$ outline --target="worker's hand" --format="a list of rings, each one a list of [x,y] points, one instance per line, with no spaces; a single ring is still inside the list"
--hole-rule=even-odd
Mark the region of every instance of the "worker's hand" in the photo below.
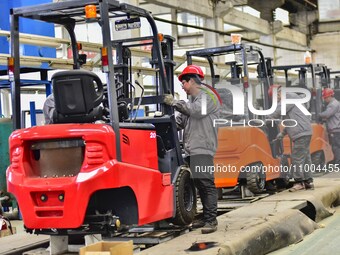
[[[260,127],[264,126],[264,121],[263,121],[260,119],[251,119],[253,120],[249,121],[249,125],[256,127]]]
[[[281,132],[276,136],[277,141],[278,140],[282,140],[283,139],[285,135]]]
[[[165,94],[164,97],[164,103],[168,105],[172,106],[175,100],[174,99],[173,95],[171,94]]]
[[[4,196],[4,198],[3,196],[4,200],[9,200],[9,196]]]
[[[279,120],[277,119],[265,119],[265,124],[271,126],[272,126],[279,123]]]

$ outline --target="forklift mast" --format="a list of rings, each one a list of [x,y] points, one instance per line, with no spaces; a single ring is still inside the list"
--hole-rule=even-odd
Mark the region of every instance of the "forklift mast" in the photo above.
[[[340,87],[340,77],[339,76],[335,76],[334,81],[334,89],[339,89]]]
[[[303,88],[306,88],[307,86],[307,69],[305,68],[300,68],[302,69],[298,70],[299,76],[299,86]]]
[[[306,88],[311,90],[313,99],[312,98],[310,107],[312,112],[315,112],[312,117],[313,120],[318,120],[318,117],[322,109],[322,88],[326,87],[330,87],[329,71],[325,65],[321,64],[304,64],[300,65],[294,65],[274,66],[272,67],[273,73],[275,70],[280,71],[284,71],[285,75],[286,86],[288,87],[292,86],[289,75],[289,72],[292,71],[298,72],[298,83],[294,85],[302,88]],[[308,82],[308,73],[310,74],[311,84],[311,88]],[[317,83],[317,79],[318,75],[321,79],[321,83]]]
[[[213,87],[220,81],[220,77],[216,73],[214,64],[213,57],[231,55],[229,54],[239,55],[239,61],[226,62],[226,65],[230,65],[230,72],[231,76],[230,83],[233,85],[243,83],[244,93],[249,86],[249,66],[254,64],[258,64],[258,77],[263,84],[262,92],[263,98],[263,109],[269,109],[269,99],[267,93],[265,93],[269,88],[270,83],[266,61],[264,57],[260,48],[249,45],[243,44],[239,45],[231,45],[219,47],[210,48],[198,50],[187,51],[187,60],[188,66],[194,62],[193,57],[199,57],[207,59],[210,69],[210,73],[212,77]],[[255,55],[257,59],[248,59]]]
[[[334,89],[339,89],[340,87],[340,75],[339,77],[340,71],[336,70],[337,71],[332,71],[329,69],[328,68],[328,73],[331,81],[332,79],[333,81],[333,86],[330,86]],[[331,77],[333,74],[334,76],[331,79]]]
[[[117,82],[117,92],[118,102],[123,102],[134,105],[145,105],[156,104],[157,111],[160,111],[164,114],[173,114],[173,110],[172,107],[163,104],[163,94],[174,94],[174,79],[173,81],[175,63],[173,60],[173,46],[174,38],[167,35],[164,36],[160,34],[160,42],[161,60],[159,60],[158,52],[158,48],[154,46],[153,42],[154,38],[150,36],[120,40],[112,40],[113,47],[116,49],[117,58],[116,56],[116,65],[114,66],[116,82]],[[164,62],[165,78],[166,84],[170,86],[164,86],[161,77],[163,75],[160,71],[155,73],[155,95],[151,96],[145,96],[135,97],[135,87],[140,85],[133,81],[133,73],[132,66],[133,58],[130,50],[134,47],[149,46],[147,45],[152,45],[151,58],[149,62],[153,70],[161,70],[160,63]]]
[[[321,84],[322,88],[330,88],[330,82],[331,84],[330,76],[330,72],[328,68],[326,66],[322,65],[321,67],[321,71],[317,74],[320,75],[321,80]]]
[[[109,121],[115,133],[116,137],[120,137],[119,124],[118,103],[116,89],[115,72],[118,72],[117,80],[126,83],[127,79],[131,79],[131,74],[126,67],[131,63],[131,55],[128,48],[125,48],[123,42],[121,44],[110,40],[113,36],[111,35],[110,18],[122,18],[141,17],[147,19],[152,31],[152,36],[149,37],[153,48],[153,60],[159,71],[157,74],[160,89],[160,93],[156,100],[158,104],[162,103],[162,94],[174,90],[169,88],[170,83],[172,78],[168,78],[168,74],[171,74],[170,66],[165,67],[161,45],[155,21],[149,12],[141,8],[113,0],[75,0],[70,1],[37,5],[11,9],[11,56],[14,60],[14,64],[13,68],[10,72],[13,116],[13,123],[14,129],[18,129],[22,127],[20,117],[20,66],[19,27],[21,18],[26,18],[48,22],[61,25],[68,31],[71,41],[71,45],[73,56],[73,69],[79,69],[85,60],[84,56],[79,54],[75,32],[75,25],[83,23],[100,23],[102,34],[102,55],[103,71],[106,75],[109,116]],[[89,5],[95,6],[96,13],[95,17],[89,18],[85,16],[85,7]],[[113,47],[114,43],[118,48],[118,52],[117,56],[118,64],[114,68],[113,59]],[[121,160],[120,139],[116,139],[117,160]],[[121,93],[125,95],[131,94],[127,84],[123,89]],[[165,112],[170,112],[170,107],[163,106]],[[105,65],[103,59],[103,52],[107,53]],[[172,55],[168,52],[167,56],[172,59]],[[123,25],[129,25],[124,20]],[[125,42],[130,40],[126,38]],[[140,40],[140,38],[134,40]]]
[[[231,78],[230,80],[231,84],[236,84],[240,83],[241,78],[242,74],[242,68],[239,66],[238,66],[236,61],[230,61],[232,62],[227,62],[224,64],[229,64],[230,68]],[[218,82],[217,80],[216,82]]]
[[[265,58],[266,66],[266,68],[269,80],[269,84],[272,85],[273,83],[273,77],[274,73],[273,75],[272,64],[272,60],[274,59],[270,58],[266,57],[268,58]]]

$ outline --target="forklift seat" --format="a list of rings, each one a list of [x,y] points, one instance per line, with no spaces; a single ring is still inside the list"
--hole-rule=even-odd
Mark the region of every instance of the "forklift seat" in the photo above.
[[[334,89],[334,96],[339,102],[340,98],[340,89],[339,88],[335,88],[337,89]]]
[[[160,171],[160,172],[164,173],[171,172],[171,170],[176,168],[175,163],[176,153],[174,149],[171,149],[167,150],[165,146],[164,142],[161,136],[160,135],[156,135],[157,141],[158,161],[158,167]]]
[[[52,83],[55,102],[55,110],[53,116],[53,123],[87,123],[102,119],[102,108],[100,105],[103,99],[103,85],[99,77],[95,74],[91,72],[83,70],[73,70],[69,71],[64,71],[56,73],[52,76]]]
[[[158,156],[160,158],[164,158],[166,153],[166,150],[163,140],[160,135],[156,135],[157,142]]]

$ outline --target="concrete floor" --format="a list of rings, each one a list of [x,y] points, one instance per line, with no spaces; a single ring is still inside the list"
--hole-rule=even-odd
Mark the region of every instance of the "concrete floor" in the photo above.
[[[307,236],[300,242],[268,254],[272,255],[311,255],[315,254],[322,255],[336,254],[340,254],[340,245],[339,247],[340,239],[340,208],[337,207],[334,215],[327,218],[323,220],[319,223],[320,228],[316,230],[311,234]]]
[[[15,227],[16,231],[16,233],[19,233],[17,234],[25,232],[24,229],[23,221],[21,220],[11,220],[12,227]]]
[[[320,177],[315,179],[316,190],[297,191],[293,193],[286,191],[281,192],[258,201],[218,217],[219,224],[217,232],[207,235],[202,235],[199,230],[196,230],[167,242],[145,250],[140,254],[147,255],[160,254],[164,255],[183,254],[188,254],[188,249],[194,242],[217,242],[216,246],[212,248],[195,252],[196,255],[202,254],[207,255],[227,255],[231,254],[248,255],[256,255],[265,254],[293,244],[299,243],[312,233],[319,228],[318,222],[330,216],[334,210],[333,206],[340,206],[340,182],[339,173]],[[311,252],[310,250],[309,255],[320,254],[319,252]],[[340,252],[330,253],[326,254],[340,254]],[[295,254],[303,254],[298,252]]]
[[[336,248],[340,242],[340,208],[333,217],[326,218],[336,210],[332,207],[340,205],[340,181],[339,174],[330,176],[324,176],[315,180],[316,190],[299,191],[294,193],[284,191],[247,205],[218,217],[219,224],[217,232],[207,235],[202,235],[199,230],[192,231],[186,234],[154,247],[147,249],[139,254],[151,255],[158,254],[166,255],[181,254],[188,254],[188,249],[194,242],[217,242],[217,246],[206,250],[195,252],[195,255],[203,254],[205,255],[250,254],[254,255],[267,254],[272,251],[288,246],[288,247],[279,251],[284,253],[271,253],[276,255],[289,254],[340,254],[340,249]],[[26,242],[31,238],[38,238],[38,236],[21,233],[17,235],[4,238],[0,238],[0,255],[1,250],[19,240]],[[13,226],[17,227],[19,233],[23,231],[22,221],[13,221]],[[323,224],[327,227],[320,229]],[[32,240],[38,242],[44,240]]]

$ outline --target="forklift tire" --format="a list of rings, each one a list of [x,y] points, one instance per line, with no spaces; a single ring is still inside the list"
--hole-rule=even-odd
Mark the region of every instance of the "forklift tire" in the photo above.
[[[283,157],[281,161],[282,170],[281,170],[280,174],[280,178],[276,179],[275,181],[277,188],[282,189],[288,188],[290,185],[290,179],[291,175],[289,170],[288,172],[290,166],[289,165],[288,159],[285,157]]]
[[[217,188],[218,196],[218,200],[223,200],[223,188]]]
[[[263,173],[262,164],[260,163],[256,163],[252,165],[250,165],[250,171],[249,171],[246,173],[247,187],[251,192],[255,194],[263,192],[265,188],[266,180],[266,176],[264,172]]]
[[[171,222],[176,225],[187,225],[192,223],[194,219],[196,212],[197,203],[196,190],[194,183],[192,179],[189,171],[181,169],[179,174],[176,180],[175,186],[176,200],[176,214],[174,218],[170,219],[170,223]]]
[[[275,181],[277,188],[281,189],[285,189],[289,187],[290,185],[290,173],[288,172],[281,172],[280,176],[281,177],[275,180]]]

